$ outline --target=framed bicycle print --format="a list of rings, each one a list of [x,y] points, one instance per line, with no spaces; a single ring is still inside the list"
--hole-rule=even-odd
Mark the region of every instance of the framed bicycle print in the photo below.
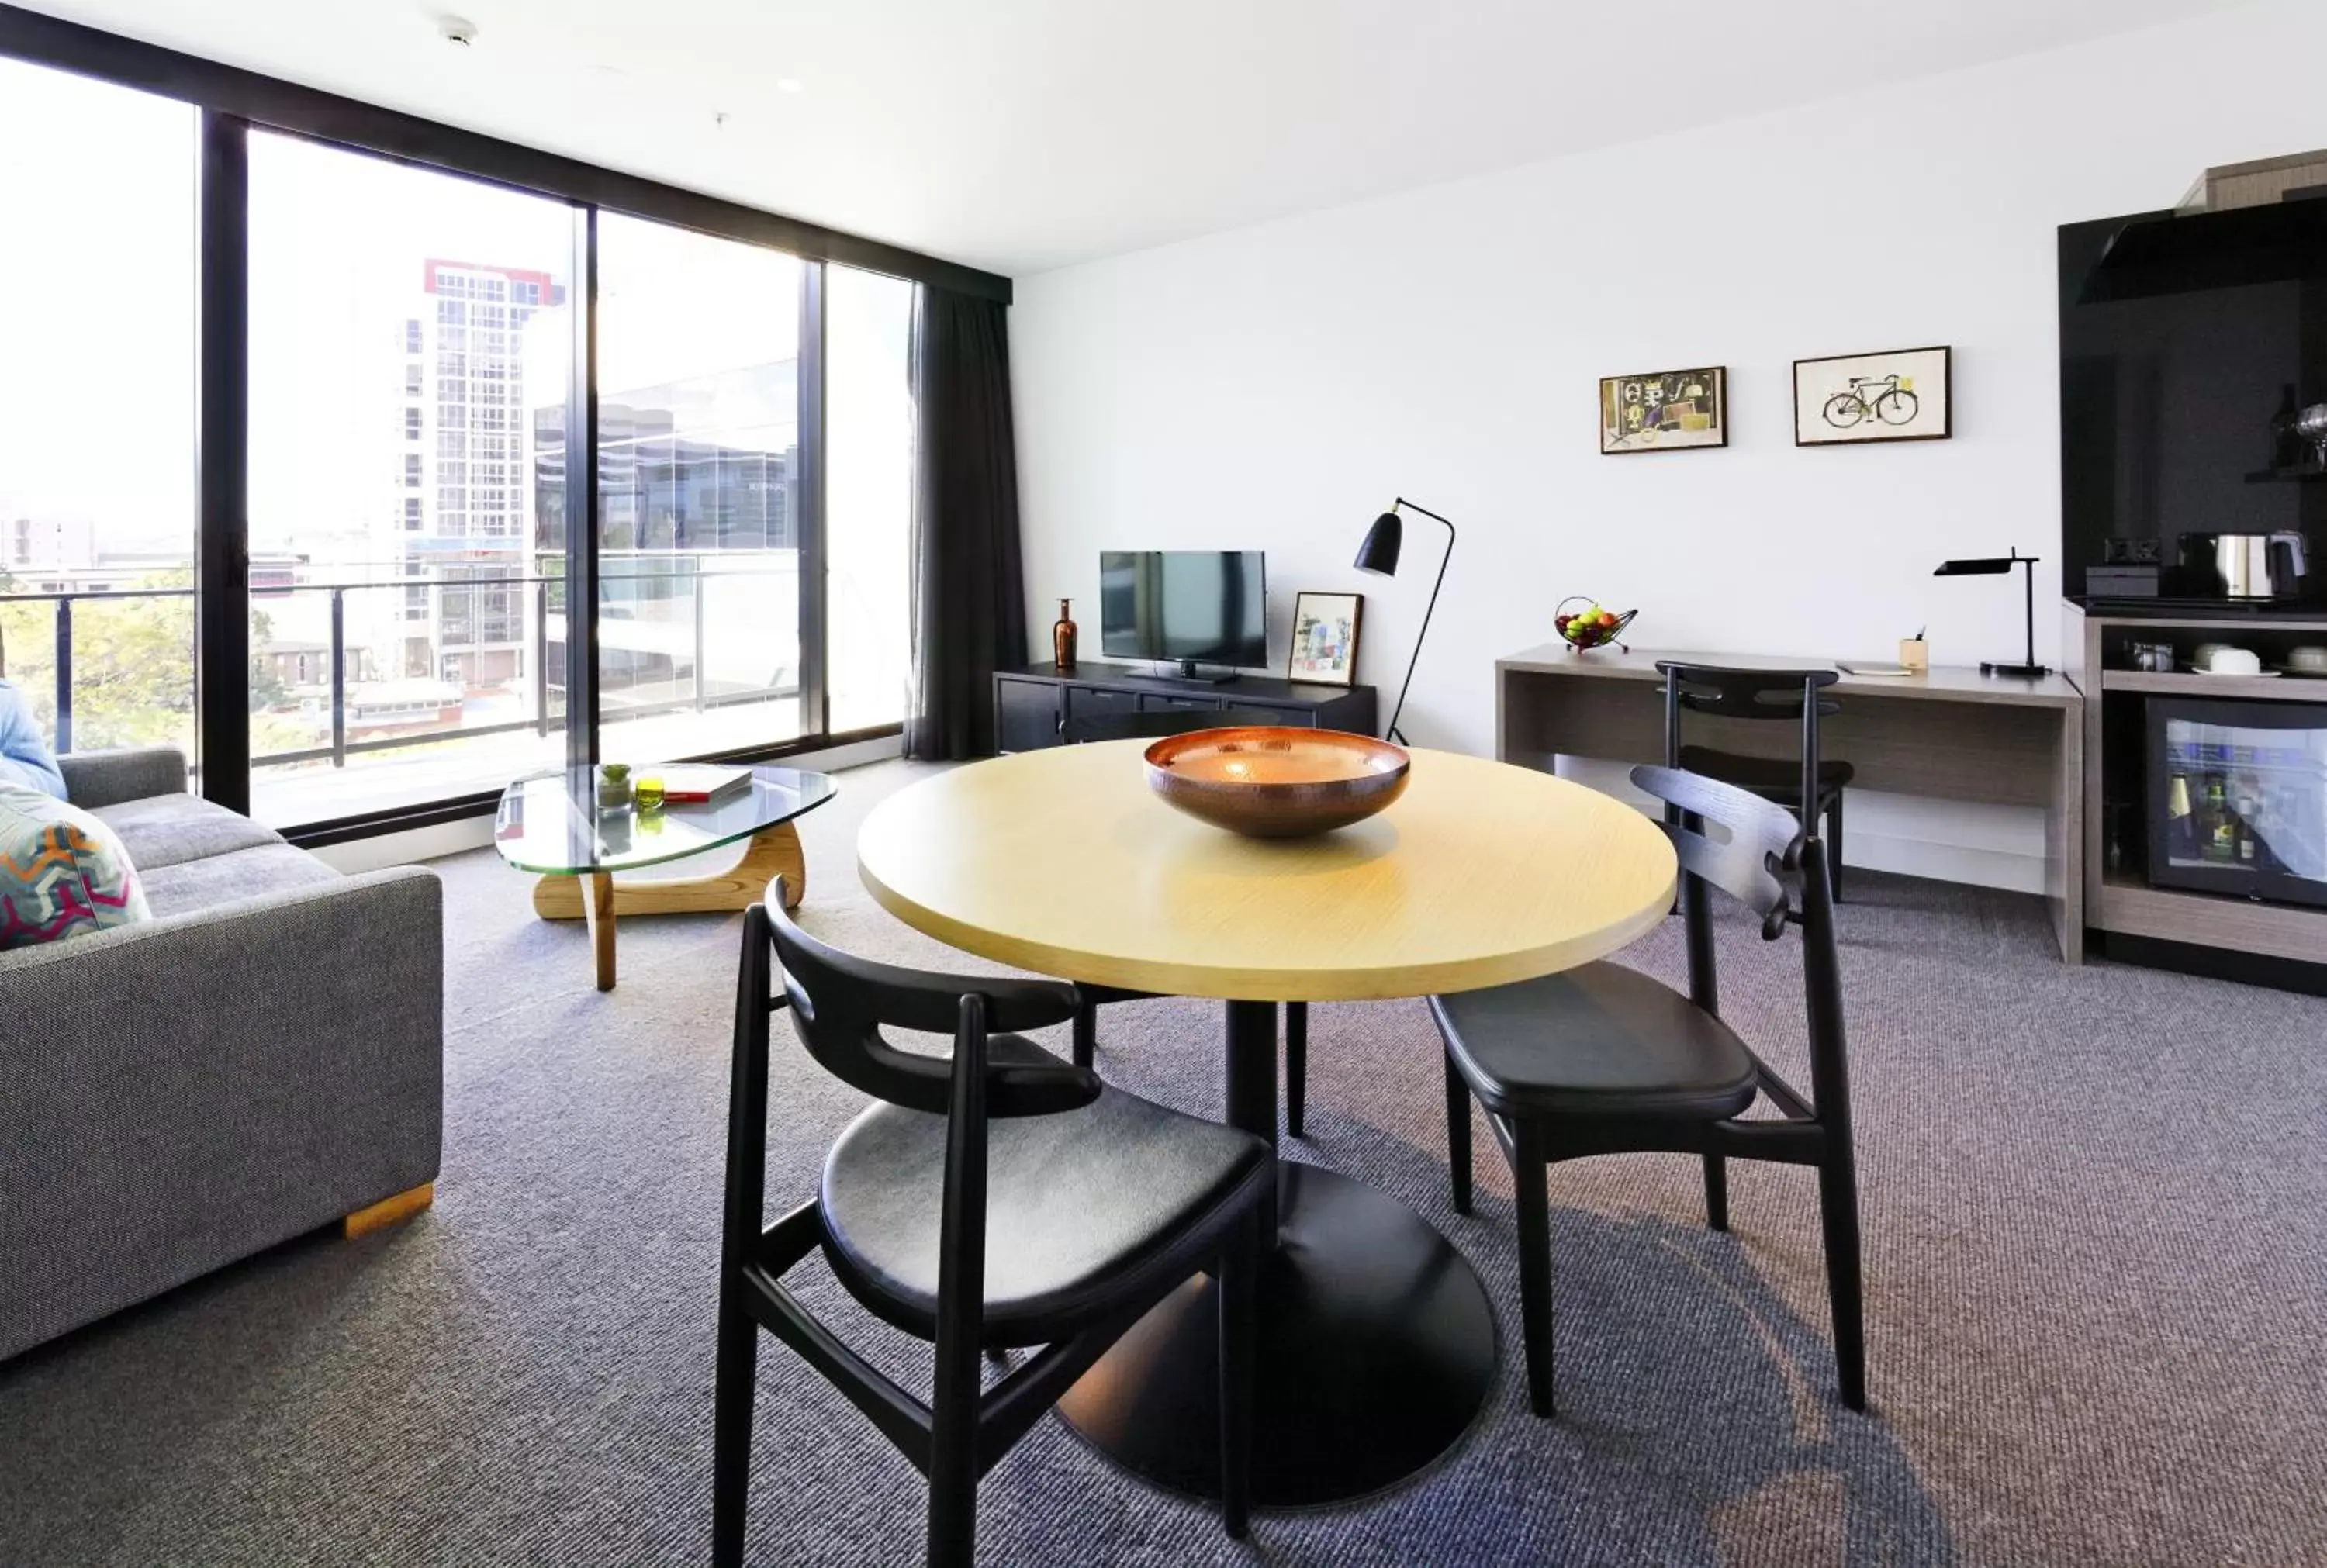
[[[1795,360],[1796,444],[1799,446],[1946,439],[1951,434],[1951,348],[1934,347]]]

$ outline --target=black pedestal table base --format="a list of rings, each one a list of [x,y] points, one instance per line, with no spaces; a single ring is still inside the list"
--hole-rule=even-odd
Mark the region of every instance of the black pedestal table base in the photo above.
[[[1364,1497],[1413,1477],[1447,1451],[1477,1419],[1496,1377],[1494,1319],[1476,1273],[1452,1246],[1412,1209],[1365,1184],[1326,1170],[1288,1162],[1280,1167],[1277,1246],[1263,1272],[1253,1450],[1253,1501],[1262,1507],[1312,1507]],[[1220,1456],[1217,1394],[1218,1318],[1212,1281],[1201,1275],[1190,1280],[1133,1328],[1060,1402],[1061,1415],[1092,1445],[1148,1480],[1191,1494],[1218,1496]],[[1235,1002],[1229,1005],[1229,1121],[1265,1135],[1275,1132],[1275,1008]]]

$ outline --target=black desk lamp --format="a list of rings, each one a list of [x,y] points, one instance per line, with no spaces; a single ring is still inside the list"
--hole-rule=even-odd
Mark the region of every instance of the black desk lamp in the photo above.
[[[2014,566],[2026,566],[2026,659],[2020,663],[1982,662],[1981,670],[1985,675],[2040,677],[2051,673],[2049,667],[2038,665],[2033,658],[2033,567],[2038,558],[2018,556],[2015,546],[2008,556],[1948,560],[1934,571],[1934,576],[2007,574]]]
[[[1399,509],[1410,509],[1441,523],[1449,529],[1449,543],[1442,559],[1421,630],[1417,634],[1406,674],[1385,735],[1400,745],[1407,742],[1397,726],[1406,696],[1454,545],[1455,530],[1450,519],[1397,497],[1391,509],[1380,515],[1369,528],[1353,565],[1359,570],[1388,577],[1396,573],[1401,553],[1403,527]]]

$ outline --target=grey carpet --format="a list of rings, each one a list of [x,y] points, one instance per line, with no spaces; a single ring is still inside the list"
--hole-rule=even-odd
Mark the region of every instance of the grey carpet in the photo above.
[[[995,1563],[2290,1564],[2327,1561],[2325,1002],[2137,969],[2061,967],[2033,900],[1862,875],[1842,916],[1861,1153],[1874,1415],[1849,1415],[1834,1400],[1811,1178],[1799,1170],[1733,1166],[1733,1236],[1707,1233],[1693,1162],[1625,1157],[1555,1171],[1561,1420],[1527,1415],[1516,1355],[1506,1353],[1499,1396],[1463,1449],[1419,1484],[1350,1509],[1260,1517],[1250,1547],[1230,1546],[1206,1509],[1134,1483],[1047,1422],[986,1479],[981,1559]],[[627,923],[619,991],[594,993],[582,932],[531,918],[525,879],[482,853],[439,863],[449,888],[447,1153],[438,1205],[418,1222],[360,1241],[301,1240],[0,1367],[0,1563],[621,1563],[703,1561],[707,1548],[711,1306],[735,919],[696,916]],[[1435,1037],[1419,1003],[1316,1009],[1309,1140],[1288,1152],[1363,1177],[1416,1206],[1476,1263],[1509,1334],[1517,1305],[1508,1177],[1481,1137],[1476,1217],[1448,1209]],[[771,1343],[764,1357],[751,1555],[757,1563],[904,1563],[918,1550],[921,1483],[852,1410]],[[1210,1115],[1220,1102],[1217,1007],[1164,1000],[1107,1013],[1101,1070],[1136,1091]],[[808,820],[813,927],[846,947],[912,961],[942,955],[872,906],[855,882],[850,846],[864,809],[916,771],[898,763],[850,773],[836,804]],[[855,1102],[793,1050],[776,1065],[771,1198],[808,1196],[822,1152]],[[1800,1082],[1795,948],[1724,929],[1728,1011]],[[1679,975],[1677,929],[1668,926],[1626,957],[1659,975]],[[854,1313],[852,1334],[894,1367],[915,1364],[911,1343]]]

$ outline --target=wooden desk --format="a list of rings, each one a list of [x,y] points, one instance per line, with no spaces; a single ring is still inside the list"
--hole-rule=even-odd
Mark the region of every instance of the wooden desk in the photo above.
[[[2083,800],[2084,700],[2078,687],[2065,677],[1988,677],[1970,667],[1941,666],[1916,677],[1844,677],[1827,690],[1842,706],[1820,726],[1825,755],[1852,762],[1856,788],[1946,799],[2043,807],[2047,819],[2045,897],[2064,961],[2081,963],[2085,919]],[[1555,641],[1497,661],[1497,755],[1503,761],[1549,770],[1561,754],[1627,762],[1661,762],[1665,745],[1659,659],[1750,667],[1832,668],[1831,659],[1612,648],[1579,654]],[[1690,715],[1684,723],[1687,740],[1739,753],[1789,758],[1798,755],[1798,733],[1790,725]]]
[[[1416,749],[1406,793],[1377,817],[1311,840],[1241,838],[1178,813],[1148,789],[1138,740],[1035,750],[956,769],[897,792],[870,813],[858,836],[859,874],[878,902],[910,926],[986,957],[1081,981],[1226,1000],[1226,1120],[1276,1143],[1277,1002],[1379,999],[1483,987],[1574,967],[1621,948],[1666,919],[1678,863],[1660,828],[1630,807],[1582,786],[1473,757]],[[1494,1320],[1474,1270],[1422,1216],[1353,1177],[1289,1159],[1279,1163],[1276,1240],[1260,1290],[1252,1484],[1256,1504],[1299,1507],[1367,1497],[1431,1465],[1471,1428],[1495,1382]],[[1092,1445],[1148,1479],[1185,1492],[1217,1493],[1217,1311],[1209,1281],[1198,1275],[1149,1312],[1070,1390],[1059,1411]]]

